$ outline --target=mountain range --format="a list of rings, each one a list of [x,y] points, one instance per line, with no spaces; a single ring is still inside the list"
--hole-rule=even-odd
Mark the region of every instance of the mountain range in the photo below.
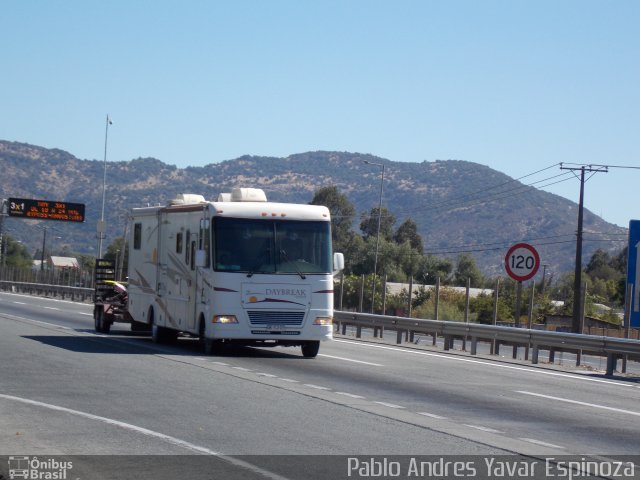
[[[319,188],[334,185],[353,203],[358,214],[353,227],[358,230],[361,215],[378,206],[382,163],[385,167],[383,205],[396,217],[396,228],[407,218],[413,219],[423,240],[425,253],[456,258],[461,252],[469,252],[486,275],[504,275],[503,258],[510,245],[523,241],[533,244],[539,251],[542,261],[555,276],[572,270],[575,257],[575,235],[578,212],[577,204],[562,197],[526,185],[490,167],[462,160],[441,160],[421,163],[397,162],[367,154],[319,151],[291,155],[286,158],[247,156],[199,167],[178,168],[153,158],[140,158],[128,161],[108,162],[105,217],[108,227],[106,245],[123,234],[126,212],[132,207],[165,204],[179,193],[197,193],[212,201],[220,193],[239,186],[263,188],[271,201],[309,203]],[[101,215],[104,162],[97,160],[79,159],[65,151],[9,141],[0,141],[0,196],[73,202],[86,204],[86,221],[82,224],[25,220],[8,217],[5,223],[6,231],[27,245],[32,253],[42,245],[42,225],[53,233],[49,240],[81,253],[95,254],[97,250],[96,225]],[[606,239],[626,234],[626,229],[607,222],[585,208],[584,223],[585,238],[583,258],[585,263],[597,248],[613,251],[621,249],[620,242],[613,243]]]

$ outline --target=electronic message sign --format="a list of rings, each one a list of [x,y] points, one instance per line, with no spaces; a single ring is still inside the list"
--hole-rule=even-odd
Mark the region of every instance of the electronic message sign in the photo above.
[[[85,218],[85,204],[54,201],[14,198],[8,198],[8,216],[33,219],[51,220],[77,222],[84,222]]]

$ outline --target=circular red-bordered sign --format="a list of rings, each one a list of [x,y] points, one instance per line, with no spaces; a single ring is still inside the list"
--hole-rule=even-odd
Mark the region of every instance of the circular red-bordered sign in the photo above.
[[[540,265],[540,258],[536,249],[532,246],[526,243],[517,243],[509,249],[505,257],[505,268],[508,275],[513,279],[517,281],[525,281],[530,279],[536,275]]]

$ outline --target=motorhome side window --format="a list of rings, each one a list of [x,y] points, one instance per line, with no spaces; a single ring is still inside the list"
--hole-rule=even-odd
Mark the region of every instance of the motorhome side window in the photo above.
[[[188,265],[190,262],[190,247],[189,249],[191,235],[190,230],[186,230],[186,242],[187,248],[185,248],[185,263]]]
[[[183,235],[180,231],[180,233],[177,233],[176,240],[176,252],[177,254],[181,254],[182,253],[183,245]]]
[[[142,224],[140,223],[135,223],[134,225],[133,248],[137,250],[141,249],[142,231]]]

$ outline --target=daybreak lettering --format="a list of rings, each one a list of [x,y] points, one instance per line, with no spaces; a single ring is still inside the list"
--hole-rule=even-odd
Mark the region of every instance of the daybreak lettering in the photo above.
[[[306,296],[306,290],[302,289],[266,289],[265,292],[266,295],[278,295],[299,296]]]

